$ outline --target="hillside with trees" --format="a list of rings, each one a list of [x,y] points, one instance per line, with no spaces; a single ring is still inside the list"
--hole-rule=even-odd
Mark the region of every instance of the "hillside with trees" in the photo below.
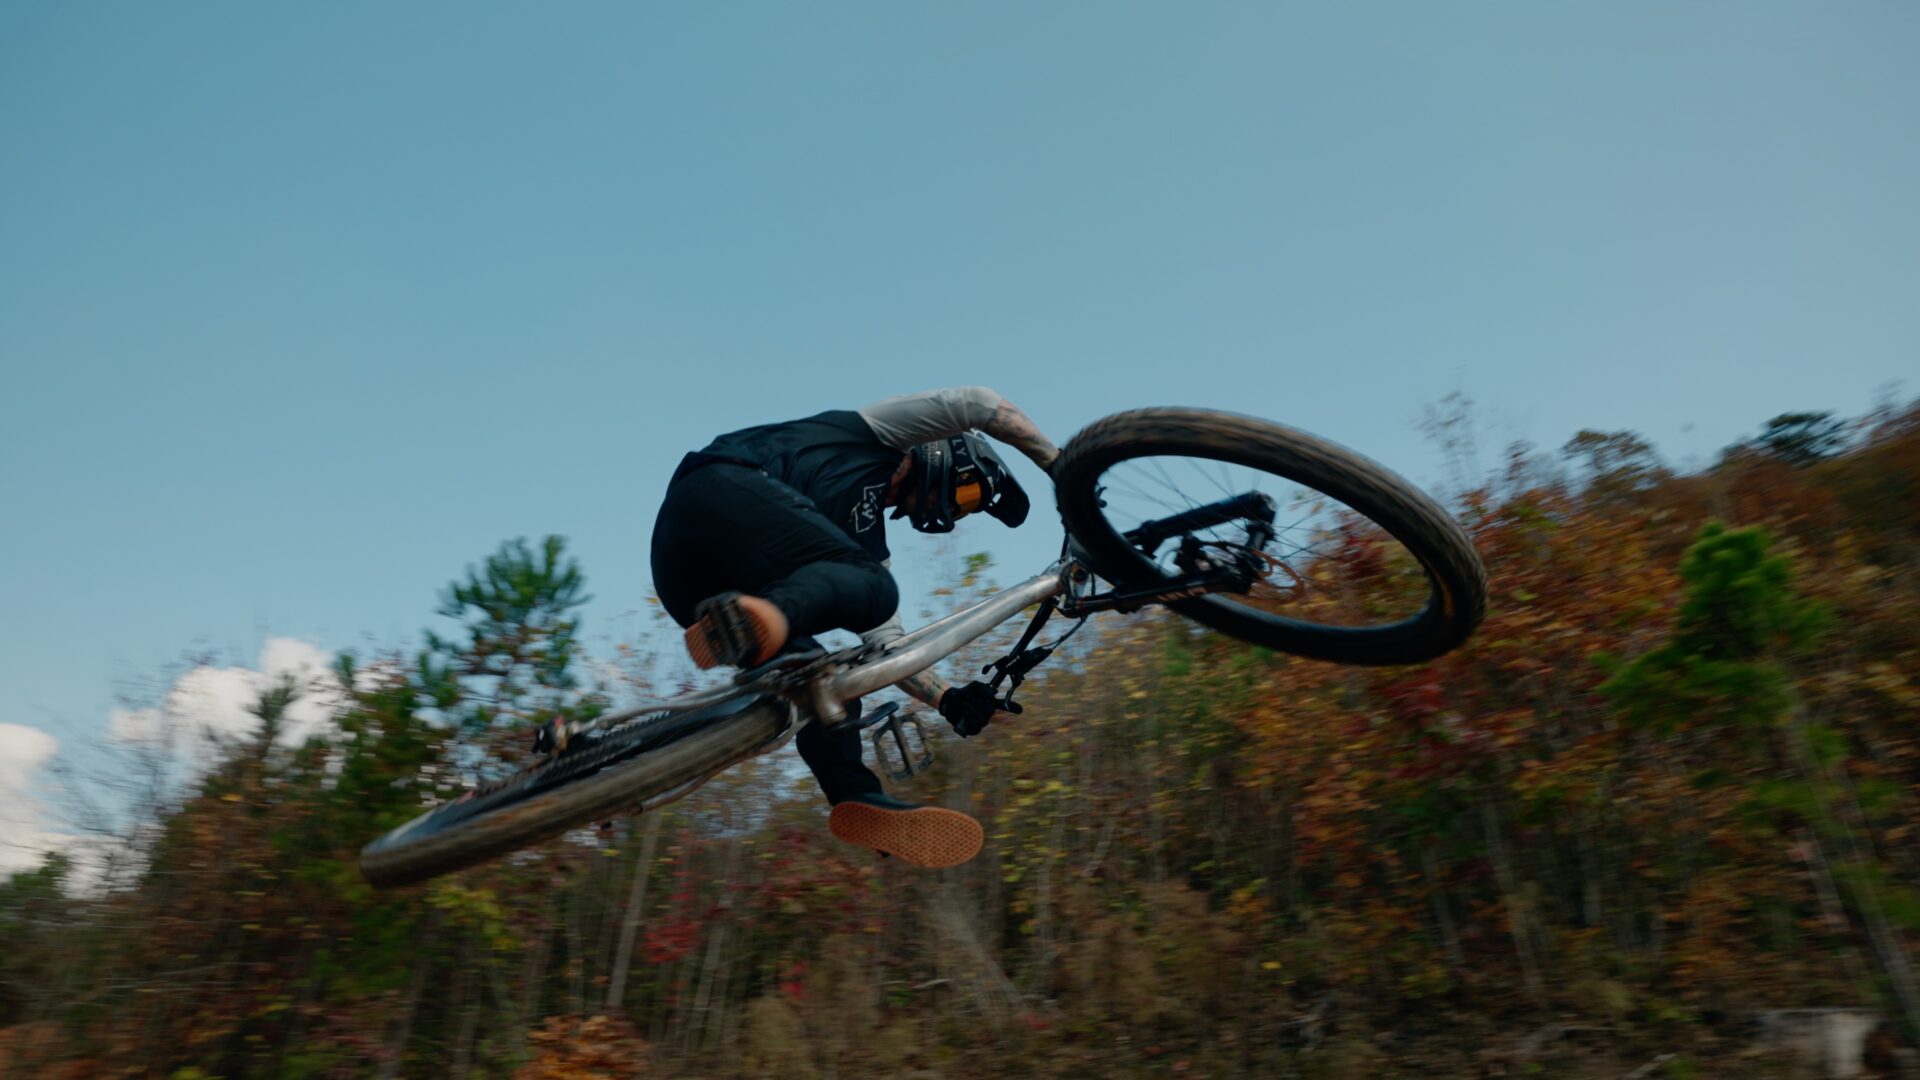
[[[1920,1037],[1920,812],[1920,408],[1846,421],[1811,413],[1781,415],[1707,469],[1677,472],[1633,432],[1584,431],[1554,453],[1515,448],[1500,471],[1452,500],[1490,569],[1492,613],[1470,646],[1426,667],[1361,669],[1307,662],[1245,646],[1170,616],[1106,617],[1028,683],[1024,716],[1001,718],[983,739],[940,739],[940,765],[904,794],[973,811],[988,827],[981,858],[949,872],[916,872],[833,841],[816,791],[785,754],[735,768],[686,800],[419,887],[377,893],[356,872],[360,844],[525,755],[537,719],[677,689],[644,640],[589,669],[576,620],[586,581],[560,540],[506,544],[442,592],[449,626],[413,655],[341,656],[330,686],[276,685],[255,703],[256,730],[184,782],[155,771],[148,817],[119,838],[117,871],[84,877],[62,856],[0,884],[0,1075],[57,1077],[925,1077],[1730,1076],[1799,1075],[1755,1033],[1780,1009],[1870,1010],[1869,1067],[1888,1071]],[[290,704],[315,694],[335,702],[333,727],[292,746],[280,730]],[[988,559],[955,572],[953,603],[993,587]]]

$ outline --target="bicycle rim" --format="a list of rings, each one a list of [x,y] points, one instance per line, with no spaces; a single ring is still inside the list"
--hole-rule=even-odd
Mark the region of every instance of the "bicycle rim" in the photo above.
[[[608,734],[606,740],[583,749],[593,760],[561,756],[525,770],[504,782],[434,808],[366,845],[360,856],[361,873],[370,883],[384,887],[408,884],[483,862],[586,824],[638,808],[650,808],[683,795],[724,767],[758,752],[780,736],[787,723],[785,705],[771,696],[745,696],[688,714],[655,716]]]
[[[1464,640],[1478,622],[1484,605],[1484,572],[1463,531],[1436,503],[1398,476],[1353,452],[1295,429],[1247,417],[1203,410],[1157,409],[1109,416],[1074,438],[1054,472],[1062,516],[1096,572],[1120,585],[1147,586],[1175,581],[1195,566],[1240,559],[1252,568],[1245,589],[1170,600],[1169,606],[1197,621],[1257,644],[1319,659],[1368,664],[1412,663],[1436,657]],[[1141,539],[1141,529],[1199,508],[1252,494],[1270,500],[1271,536],[1253,536],[1247,518],[1187,529],[1156,544]]]

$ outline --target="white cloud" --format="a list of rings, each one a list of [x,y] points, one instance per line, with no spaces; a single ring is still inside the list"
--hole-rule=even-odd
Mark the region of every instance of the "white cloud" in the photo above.
[[[68,839],[49,828],[48,816],[42,794],[42,771],[58,750],[59,742],[54,736],[35,728],[0,722],[0,876],[38,865],[47,852],[57,849]]]
[[[222,747],[253,737],[261,721],[249,711],[264,693],[289,675],[301,693],[284,714],[278,741],[290,746],[331,728],[340,697],[331,669],[331,654],[313,644],[290,637],[266,640],[255,668],[198,666],[176,680],[159,708],[113,709],[107,717],[108,737],[119,744],[154,750],[171,760],[174,779],[183,779],[210,766]],[[59,740],[42,730],[0,722],[0,876],[38,865],[50,851],[63,850],[77,858],[76,879],[84,887],[98,884],[106,856],[78,836],[55,829],[46,768],[59,749]]]
[[[181,751],[194,761],[205,762],[220,746],[252,737],[261,722],[250,711],[263,693],[290,675],[301,693],[284,714],[278,741],[291,746],[328,729],[338,702],[337,686],[330,672],[332,655],[315,645],[293,638],[269,638],[263,646],[257,668],[201,666],[188,671],[172,685],[161,708],[111,710],[108,720],[110,736],[118,742],[166,746]]]

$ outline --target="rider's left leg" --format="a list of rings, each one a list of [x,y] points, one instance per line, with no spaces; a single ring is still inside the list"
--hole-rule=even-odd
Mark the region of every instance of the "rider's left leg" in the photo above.
[[[654,528],[651,556],[654,583],[665,610],[684,628],[699,619],[698,604],[727,591],[768,600],[785,616],[794,637],[840,628],[860,633],[883,623],[898,607],[898,590],[888,570],[798,491],[759,472],[734,465],[718,464],[681,474],[670,485]]]

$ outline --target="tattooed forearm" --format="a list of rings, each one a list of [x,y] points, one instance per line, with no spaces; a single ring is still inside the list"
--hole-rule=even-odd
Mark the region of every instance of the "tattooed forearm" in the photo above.
[[[1016,405],[1003,399],[990,420],[983,430],[989,435],[1018,449],[1043,469],[1049,468],[1060,451]]]
[[[937,708],[941,695],[949,688],[949,684],[929,669],[894,684],[899,689],[925,704]]]

